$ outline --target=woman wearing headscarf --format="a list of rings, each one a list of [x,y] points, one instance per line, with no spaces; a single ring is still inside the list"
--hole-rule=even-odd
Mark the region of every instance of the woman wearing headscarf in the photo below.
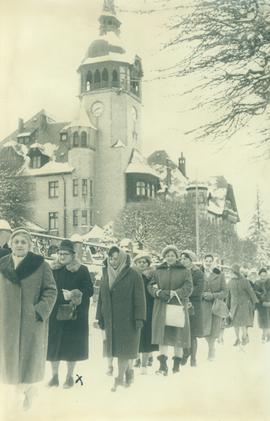
[[[96,315],[100,328],[105,330],[106,338],[106,354],[107,358],[116,357],[118,361],[118,376],[115,378],[114,385],[111,390],[116,391],[119,386],[128,386],[132,383],[134,374],[131,365],[132,361],[136,358],[139,350],[140,336],[143,323],[146,318],[146,303],[143,279],[136,269],[131,268],[131,260],[129,255],[117,246],[112,246],[108,252],[108,256],[104,263],[103,276],[101,281],[99,297]]]
[[[162,250],[162,255],[164,262],[158,266],[148,287],[151,294],[155,299],[154,303],[152,323],[152,343],[159,345],[160,355],[157,357],[160,364],[157,374],[168,375],[168,367],[167,363],[168,357],[168,346],[174,347],[173,366],[173,373],[179,372],[179,368],[183,354],[183,348],[190,348],[191,344],[190,335],[190,326],[188,312],[188,308],[189,298],[193,290],[191,272],[187,269],[178,261],[179,255],[177,248],[173,245],[169,245]],[[166,324],[166,313],[167,307],[171,304],[178,306],[182,305],[184,313],[184,327],[177,327]]]
[[[250,284],[249,280],[240,273],[240,266],[235,263],[232,267],[232,272],[231,279],[228,285],[229,295],[228,300],[232,324],[235,330],[236,340],[234,346],[240,345],[240,330],[242,333],[242,345],[245,345],[249,342],[247,328],[253,326],[253,319],[255,304],[259,302]]]
[[[141,273],[144,283],[146,299],[146,320],[143,327],[141,331],[140,343],[139,352],[142,353],[142,357],[141,361],[142,367],[142,374],[147,374],[147,368],[149,361],[152,352],[158,350],[158,346],[152,344],[152,315],[154,302],[154,298],[150,294],[147,288],[152,276],[153,272],[151,268],[151,258],[148,254],[144,253],[140,253],[133,259],[136,269]]]
[[[59,246],[58,259],[51,264],[58,291],[58,296],[49,321],[49,339],[47,356],[47,360],[51,362],[52,373],[52,377],[48,385],[51,387],[59,385],[59,378],[58,374],[60,361],[67,361],[67,373],[65,382],[63,386],[66,389],[71,388],[74,384],[73,372],[77,361],[88,360],[89,348],[88,342],[89,332],[89,312],[90,298],[93,294],[93,286],[89,272],[86,266],[80,264],[76,257],[74,245],[70,240],[63,240]],[[63,310],[68,309],[67,305],[73,309],[71,315],[64,315]]]
[[[191,271],[192,278],[193,284],[193,290],[191,295],[189,298],[192,305],[191,310],[189,314],[190,321],[191,343],[191,349],[185,349],[182,364],[186,362],[190,355],[190,364],[192,367],[196,367],[197,343],[197,338],[202,337],[203,333],[202,305],[202,296],[204,288],[204,273],[192,262],[196,262],[196,256],[191,250],[186,250],[181,253],[181,262],[185,267]]]
[[[33,384],[41,381],[44,376],[48,337],[48,320],[57,296],[57,290],[51,269],[42,256],[38,256],[30,251],[32,243],[30,232],[23,228],[18,228],[13,231],[10,241],[11,254],[1,258],[0,263],[0,378],[2,382],[8,384],[19,385],[24,394],[23,409],[28,409],[31,405],[34,392]]]

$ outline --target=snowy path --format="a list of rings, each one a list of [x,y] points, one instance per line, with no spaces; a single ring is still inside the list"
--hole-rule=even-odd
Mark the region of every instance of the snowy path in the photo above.
[[[32,409],[26,413],[18,412],[14,407],[8,411],[6,402],[9,395],[9,389],[1,389],[1,407],[7,409],[0,419],[22,421],[31,419],[40,421],[77,420],[126,420],[156,420],[160,419],[169,420],[179,419],[195,421],[211,420],[216,421],[250,421],[257,421],[270,420],[270,343],[264,345],[260,343],[261,332],[256,328],[250,330],[250,344],[242,351],[233,347],[234,337],[232,328],[225,331],[225,345],[217,345],[217,356],[215,361],[211,363],[206,360],[207,348],[204,339],[199,340],[198,363],[198,368],[192,368],[188,365],[184,367],[179,375],[170,374],[167,378],[153,374],[157,366],[157,361],[146,376],[141,375],[140,370],[136,371],[135,384],[129,389],[119,389],[115,394],[110,391],[113,379],[105,375],[106,364],[101,355],[101,332],[91,327],[90,338],[91,360],[79,364],[74,372],[83,376],[84,386],[76,384],[74,388],[69,390],[63,390],[62,386],[56,389],[47,389],[46,384],[50,377],[50,368],[47,364],[46,377],[44,383],[39,386],[39,394]],[[60,376],[61,386],[65,379],[65,365],[62,364]]]

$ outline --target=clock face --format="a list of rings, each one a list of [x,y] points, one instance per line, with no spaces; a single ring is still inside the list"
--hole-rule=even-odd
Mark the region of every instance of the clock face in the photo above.
[[[132,109],[132,116],[134,121],[136,121],[138,117],[138,113],[136,108],[133,106]]]
[[[98,101],[96,102],[92,105],[91,110],[92,114],[96,117],[100,117],[102,114],[104,110],[104,106],[102,102]]]

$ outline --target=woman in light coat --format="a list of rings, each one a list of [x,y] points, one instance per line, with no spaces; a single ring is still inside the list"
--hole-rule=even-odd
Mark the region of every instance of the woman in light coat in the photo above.
[[[33,394],[33,384],[41,381],[44,376],[48,337],[48,320],[56,300],[57,290],[51,269],[42,256],[35,255],[30,250],[32,243],[30,233],[22,227],[13,231],[10,242],[12,253],[0,259],[0,377],[1,381],[8,384],[19,385],[24,394],[24,408],[28,409],[31,405]]]

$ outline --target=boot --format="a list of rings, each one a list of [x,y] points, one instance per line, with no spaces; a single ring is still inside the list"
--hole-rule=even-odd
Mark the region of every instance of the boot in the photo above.
[[[115,392],[119,386],[124,386],[124,381],[118,378],[115,378],[113,387],[111,389],[112,392]]]
[[[182,358],[175,356],[173,358],[173,368],[172,370],[174,374],[179,372],[180,370],[179,365],[180,367],[181,359]]]
[[[167,361],[168,357],[164,355],[159,355],[157,358],[160,363],[160,367],[159,370],[156,371],[156,374],[163,374],[165,376],[167,376],[168,372],[168,370]]]
[[[239,337],[237,340],[236,338],[235,344],[234,342],[233,346],[237,346],[241,344],[239,343],[241,343]]]
[[[247,334],[246,336],[242,338],[242,345],[244,346],[248,344],[249,342],[249,338]]]
[[[64,389],[68,389],[74,386],[74,380],[72,376],[67,376],[65,382],[63,386]]]
[[[53,375],[52,379],[49,381],[48,386],[49,387],[58,387],[59,385],[59,379],[58,374],[54,375]]]
[[[134,370],[128,368],[126,371],[125,375],[126,379],[126,387],[129,387],[134,381]]]
[[[181,365],[184,365],[182,366],[186,365],[187,362],[190,355],[190,349],[188,348],[184,348],[183,352],[183,356],[181,360]]]
[[[136,368],[140,368],[141,366],[141,361],[139,357],[138,359],[136,359],[134,366]]]
[[[113,374],[113,366],[109,366],[107,371],[106,374],[108,376],[112,376]]]

